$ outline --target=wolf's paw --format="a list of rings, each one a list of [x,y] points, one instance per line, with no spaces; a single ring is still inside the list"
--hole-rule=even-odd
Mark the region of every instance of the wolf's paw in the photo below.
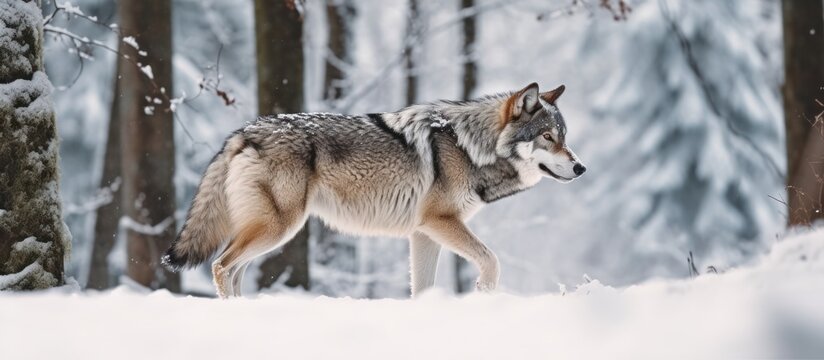
[[[497,282],[493,281],[478,279],[475,285],[476,291],[483,292],[491,292],[495,290],[497,286]]]

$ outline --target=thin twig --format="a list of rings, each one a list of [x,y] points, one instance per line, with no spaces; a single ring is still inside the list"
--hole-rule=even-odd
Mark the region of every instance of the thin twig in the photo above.
[[[785,206],[789,208],[789,206],[787,202],[782,199],[779,199],[775,197],[772,195],[768,195],[768,197]]]
[[[543,21],[559,17],[565,15],[574,15],[577,9],[583,9],[587,11],[589,16],[593,16],[595,12],[595,6],[591,4],[586,0],[572,0],[569,4],[555,9],[540,13],[536,17],[538,21]],[[617,0],[617,8],[612,4],[612,0],[599,0],[599,7],[610,12],[614,21],[626,21],[628,13],[631,13],[632,9],[626,2],[625,0]]]
[[[73,87],[76,84],[83,72],[85,63],[83,58],[81,54],[82,50],[73,39],[69,39],[69,41],[62,37],[59,37],[60,41],[67,45],[72,47],[75,53],[78,58],[79,69],[74,77],[71,82],[66,85],[62,85],[57,87],[58,89],[63,90]]]

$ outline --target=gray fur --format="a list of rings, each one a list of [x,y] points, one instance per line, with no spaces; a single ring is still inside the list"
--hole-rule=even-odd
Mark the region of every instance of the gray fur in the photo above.
[[[238,284],[244,268],[255,257],[281,246],[293,235],[309,215],[316,215],[338,230],[361,235],[408,236],[419,239],[413,249],[412,264],[416,293],[429,285],[434,272],[431,257],[442,245],[475,263],[481,270],[479,289],[493,290],[497,284],[498,268],[494,254],[462,224],[486,204],[531,187],[543,176],[551,176],[563,182],[575,177],[569,174],[577,159],[564,144],[565,124],[555,105],[537,101],[537,85],[533,84],[519,92],[502,94],[464,102],[444,101],[408,107],[397,112],[354,116],[324,113],[290,114],[261,117],[229,137],[224,148],[207,171],[196,196],[184,229],[164,260],[171,267],[191,266],[203,261],[223,244],[225,239],[232,239],[212,266],[220,296],[239,295]],[[552,130],[553,142],[542,138]]]

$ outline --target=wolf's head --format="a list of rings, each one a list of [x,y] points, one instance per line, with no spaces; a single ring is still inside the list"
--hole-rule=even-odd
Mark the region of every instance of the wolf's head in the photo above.
[[[526,173],[537,174],[565,183],[579,177],[587,170],[566,143],[566,127],[564,119],[556,105],[556,101],[565,90],[563,85],[553,90],[541,93],[536,82],[509,96],[501,109],[501,125],[502,130],[497,142],[496,150],[499,156],[511,158],[516,166]]]

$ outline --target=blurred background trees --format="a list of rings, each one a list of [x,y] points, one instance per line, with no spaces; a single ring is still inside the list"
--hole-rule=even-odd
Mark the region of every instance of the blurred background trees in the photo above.
[[[613,156],[615,160],[602,166],[603,174],[624,174],[607,178],[595,185],[596,196],[605,197],[604,206],[593,211],[613,215],[628,228],[638,232],[637,239],[650,249],[644,256],[656,266],[677,266],[685,257],[668,257],[667,253],[677,248],[685,254],[690,251],[711,264],[735,258],[742,260],[759,251],[764,234],[772,230],[782,205],[768,197],[781,189],[784,179],[781,136],[779,84],[769,76],[770,59],[781,48],[772,43],[767,22],[777,23],[780,13],[774,13],[777,3],[760,3],[748,9],[728,1],[660,1],[634,8],[626,21],[594,23],[580,56],[585,68],[602,68],[604,48],[615,49],[614,57],[627,62],[625,66],[602,69],[603,77],[590,96],[596,123],[610,127],[612,136],[626,140],[611,146],[598,146],[605,156]],[[629,43],[610,44],[614,31],[620,31]],[[724,260],[714,251],[727,248]]]
[[[54,23],[115,48],[152,70],[152,80],[132,62],[91,45],[57,36],[47,37],[46,55],[49,74],[58,89],[55,98],[61,142],[63,213],[74,236],[75,253],[66,271],[90,288],[107,288],[124,273],[144,286],[211,294],[208,268],[182,273],[182,284],[156,267],[155,247],[164,248],[184,214],[203,170],[227,134],[260,114],[306,111],[381,112],[440,98],[459,99],[519,88],[535,80],[545,87],[566,84],[569,89],[560,103],[570,129],[570,139],[591,170],[582,180],[563,187],[545,180],[538,188],[487,207],[470,225],[500,256],[507,290],[527,293],[557,290],[557,283],[575,283],[584,272],[616,286],[658,276],[687,276],[685,257],[692,250],[698,265],[734,266],[762,250],[788,223],[806,226],[821,217],[822,131],[820,126],[822,74],[821,0],[696,1],[648,0],[572,1],[390,0],[372,4],[345,0],[203,0],[145,1],[79,0],[78,6],[107,26],[78,21],[76,15],[58,15]],[[392,239],[366,239],[337,234],[316,223],[300,233],[282,253],[251,265],[248,278],[259,288],[303,287],[325,294],[376,297],[406,295],[406,243]],[[437,283],[461,293],[471,282],[473,270],[444,255]],[[169,100],[183,97],[183,91],[189,94],[174,113]],[[140,50],[123,41],[123,36],[134,36]],[[114,22],[119,36],[106,28]]]

